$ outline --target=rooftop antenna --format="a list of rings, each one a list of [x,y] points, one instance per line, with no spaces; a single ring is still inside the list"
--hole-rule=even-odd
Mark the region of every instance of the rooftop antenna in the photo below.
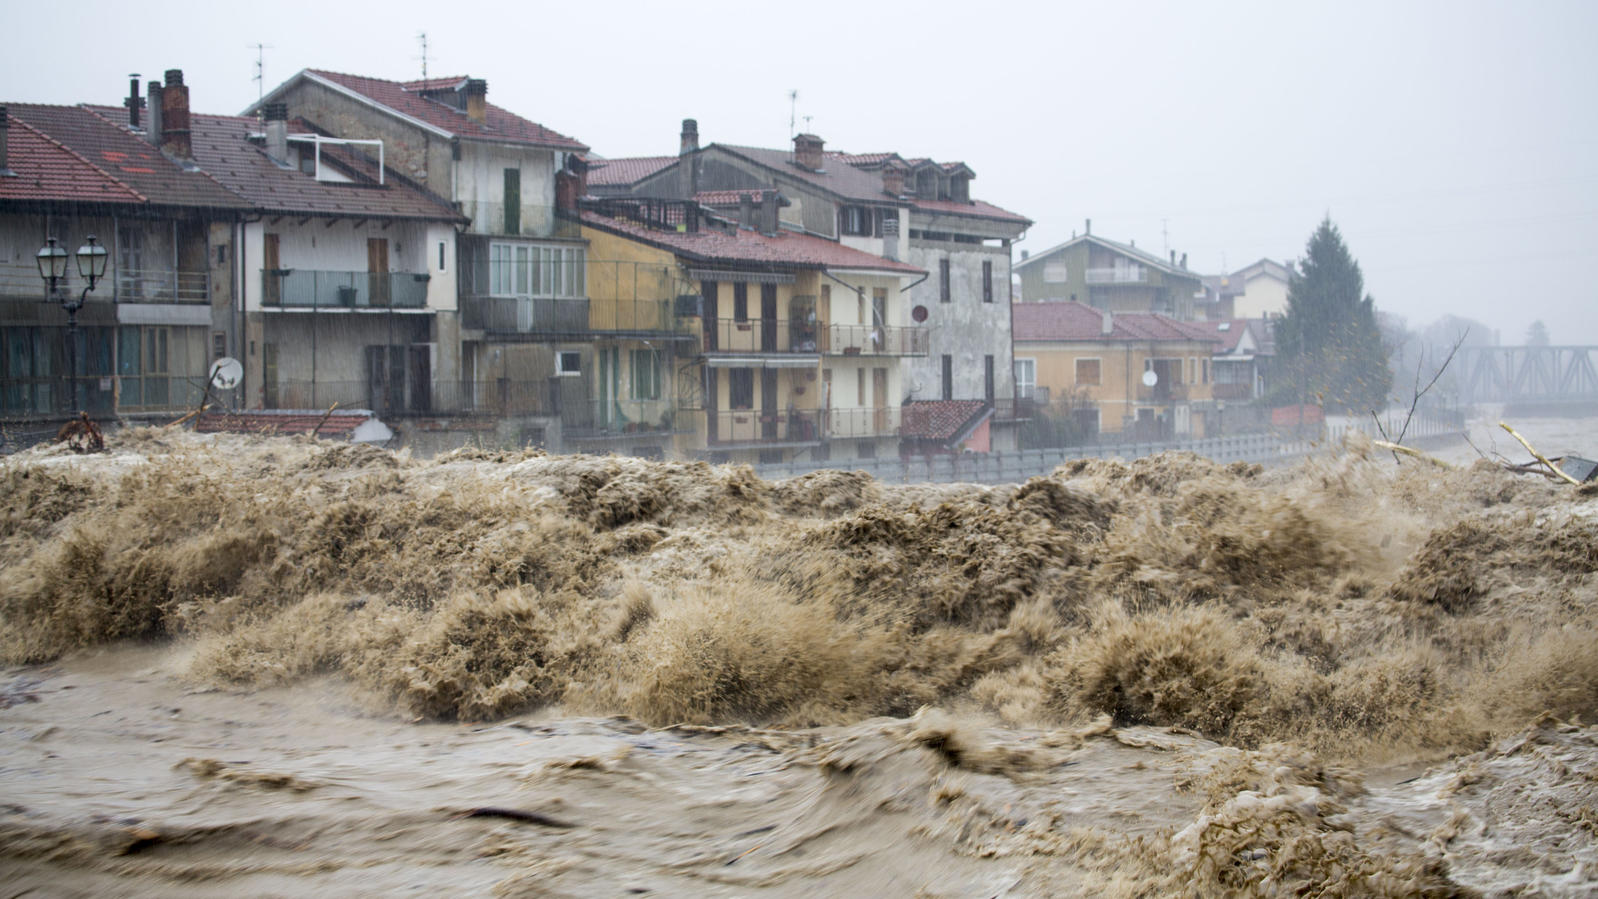
[[[1170,252],[1167,223],[1168,219],[1162,218],[1162,245],[1163,243],[1162,255],[1168,256]]]
[[[799,93],[797,89],[791,89],[788,93],[790,101],[790,141],[795,133],[795,117],[797,98]]]
[[[424,82],[427,78],[428,46],[427,33],[425,31],[417,33],[421,51],[420,57],[421,65],[421,77]]]
[[[255,63],[255,73],[252,78],[258,85],[258,103],[264,99],[264,49],[269,49],[274,46],[260,43],[246,46],[255,49],[257,53],[257,59]]]
[[[807,134],[811,129],[811,121],[813,117],[809,115],[802,117],[803,120],[806,124],[806,128]]]

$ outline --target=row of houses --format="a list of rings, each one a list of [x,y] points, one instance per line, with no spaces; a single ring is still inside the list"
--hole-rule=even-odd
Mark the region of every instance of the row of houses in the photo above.
[[[6,104],[0,119],[0,419],[50,420],[83,408],[96,416],[160,416],[195,408],[207,397],[207,369],[224,356],[243,363],[239,385],[209,398],[241,411],[367,408],[422,452],[472,441],[756,462],[1011,449],[1052,397],[1072,396],[1092,430],[1155,429],[1203,435],[1220,386],[1228,334],[1195,322],[1183,264],[1135,270],[1106,256],[1097,237],[1011,265],[1011,250],[1031,221],[971,196],[971,167],[898,152],[840,153],[808,133],[777,149],[700,142],[698,122],[684,120],[674,156],[612,158],[487,101],[487,82],[469,77],[400,82],[319,70],[302,70],[238,116],[192,113],[181,71],[171,69],[117,106]],[[91,292],[71,332],[35,269],[34,256],[50,240],[70,250],[93,235],[109,251],[109,273]],[[85,286],[70,274],[62,289],[77,296]]]

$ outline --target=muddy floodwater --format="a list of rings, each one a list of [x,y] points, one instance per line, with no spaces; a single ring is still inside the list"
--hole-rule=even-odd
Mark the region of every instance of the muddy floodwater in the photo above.
[[[1356,896],[1593,895],[1598,884],[1598,493],[1478,464],[1446,470],[1349,445],[1281,471],[1180,456],[1073,463],[1021,485],[893,485],[838,471],[767,483],[744,467],[469,450],[425,461],[358,446],[134,429],[94,457],[43,447],[0,460],[0,875],[7,896],[393,895]]]

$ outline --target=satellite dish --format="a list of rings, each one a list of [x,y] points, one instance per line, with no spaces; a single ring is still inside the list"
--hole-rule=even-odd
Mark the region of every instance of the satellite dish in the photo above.
[[[1145,387],[1154,387],[1158,382],[1158,376],[1154,370],[1150,369],[1144,372],[1142,376],[1142,382]]]
[[[243,378],[243,367],[239,361],[230,357],[224,357],[214,361],[210,369],[209,378],[211,384],[218,389],[223,390],[234,389]]]

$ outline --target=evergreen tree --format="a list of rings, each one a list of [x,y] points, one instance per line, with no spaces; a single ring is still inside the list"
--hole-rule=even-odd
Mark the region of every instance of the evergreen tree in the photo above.
[[[1386,407],[1392,380],[1372,298],[1364,292],[1363,277],[1358,263],[1348,252],[1339,231],[1327,216],[1310,237],[1304,258],[1290,270],[1286,312],[1275,328],[1280,391],[1302,403],[1319,403],[1334,409],[1359,412]]]
[[[1548,346],[1550,343],[1549,333],[1544,323],[1540,319],[1533,322],[1529,328],[1526,338],[1526,344],[1530,346]]]

